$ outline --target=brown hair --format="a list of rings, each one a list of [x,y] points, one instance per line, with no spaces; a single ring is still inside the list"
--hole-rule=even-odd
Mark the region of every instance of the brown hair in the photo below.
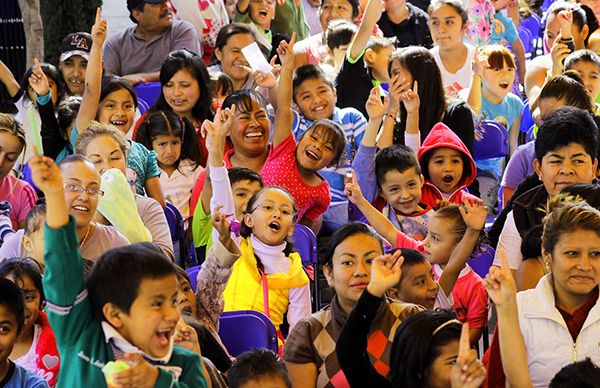
[[[480,55],[485,56],[487,59],[489,65],[492,70],[501,70],[506,66],[510,68],[516,69],[516,67],[513,55],[506,47],[499,45],[487,45],[480,48]]]
[[[84,155],[87,148],[92,140],[98,137],[104,136],[108,136],[114,139],[118,144],[124,156],[125,160],[127,160],[129,149],[129,144],[120,131],[108,124],[104,124],[94,121],[92,121],[85,131],[78,136],[75,147],[75,152]]]

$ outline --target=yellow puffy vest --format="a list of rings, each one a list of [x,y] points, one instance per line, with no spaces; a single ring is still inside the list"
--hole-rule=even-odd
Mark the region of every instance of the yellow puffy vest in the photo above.
[[[225,303],[223,311],[244,310],[255,310],[266,314],[264,306],[263,286],[254,251],[248,238],[244,238],[240,245],[241,257],[234,263],[232,273],[226,287],[223,295]],[[292,262],[288,273],[275,273],[266,275],[268,287],[268,300],[271,320],[278,331],[283,320],[283,315],[287,311],[289,303],[289,289],[304,286],[310,281],[303,269],[301,259],[298,253],[293,252],[288,257]]]

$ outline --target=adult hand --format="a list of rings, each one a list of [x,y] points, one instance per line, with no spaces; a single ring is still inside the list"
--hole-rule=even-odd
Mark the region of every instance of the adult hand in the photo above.
[[[564,69],[563,64],[564,60],[570,53],[570,49],[565,43],[561,43],[562,36],[560,32],[551,48],[552,68],[552,76],[554,77],[562,74]]]
[[[512,303],[516,303],[516,297],[517,289],[514,277],[510,268],[507,257],[505,255],[501,255],[501,267],[492,266],[482,283],[491,299],[499,309]]]
[[[464,323],[462,327],[459,343],[459,351],[456,364],[453,367],[451,373],[451,388],[477,388],[481,386],[486,374],[486,370],[482,362],[478,360],[476,351],[470,347],[469,336],[469,327],[468,323]]]
[[[45,74],[41,68],[40,61],[36,58],[34,58],[34,62],[33,71],[29,79],[29,83],[35,92],[40,96],[44,96],[48,94],[49,90],[49,85],[48,80]]]
[[[567,9],[559,12],[558,15],[557,14],[560,28],[560,32],[563,38],[567,39],[572,37],[572,29],[571,31],[573,20],[573,9]]]

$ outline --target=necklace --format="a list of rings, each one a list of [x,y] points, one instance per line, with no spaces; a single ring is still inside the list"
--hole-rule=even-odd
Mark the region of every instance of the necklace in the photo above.
[[[84,245],[88,238],[90,233],[91,228],[94,223],[90,223],[87,228],[86,233],[82,240],[81,241],[79,246],[80,248]]]

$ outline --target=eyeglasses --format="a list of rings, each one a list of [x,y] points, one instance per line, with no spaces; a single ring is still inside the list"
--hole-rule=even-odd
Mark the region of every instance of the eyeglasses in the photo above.
[[[252,213],[258,209],[263,210],[261,211],[271,214],[273,214],[277,209],[282,217],[286,217],[293,218],[296,214],[293,209],[292,209],[288,207],[282,207],[276,208],[272,205],[266,204],[259,204],[249,213]]]
[[[64,189],[70,192],[81,194],[84,190],[90,197],[100,197],[104,195],[103,191],[97,188],[89,187],[85,188],[79,185],[73,184],[64,184]]]

